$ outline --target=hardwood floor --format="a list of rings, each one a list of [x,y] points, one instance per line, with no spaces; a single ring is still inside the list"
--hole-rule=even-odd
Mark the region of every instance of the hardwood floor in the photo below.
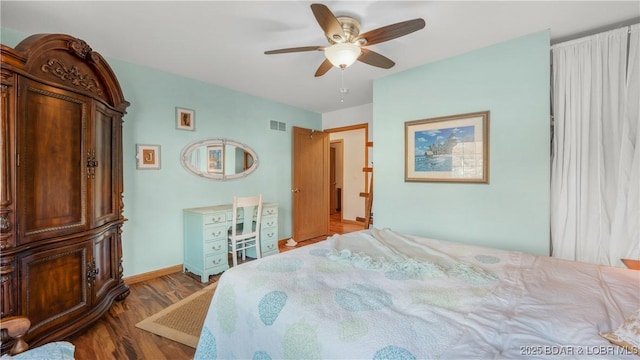
[[[141,359],[158,360],[169,359],[173,360],[192,359],[195,353],[195,349],[167,339],[137,328],[135,324],[147,317],[152,315],[208,285],[200,282],[199,277],[179,272],[135,284],[130,286],[131,293],[124,301],[115,303],[102,318],[89,328],[70,340],[76,346],[76,359],[84,360],[91,359],[101,360],[114,359]],[[332,234],[336,233],[340,234],[364,229],[362,225],[340,222],[340,213],[331,216],[330,230]],[[304,246],[325,240],[325,236],[297,243],[297,247]],[[210,277],[210,283],[217,281],[220,275]],[[281,245],[280,252],[294,249]]]

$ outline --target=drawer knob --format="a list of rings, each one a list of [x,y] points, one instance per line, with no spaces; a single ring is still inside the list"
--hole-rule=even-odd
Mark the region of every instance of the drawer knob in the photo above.
[[[217,265],[221,263],[222,259],[215,259],[217,260],[213,260],[212,263],[215,265]]]
[[[222,245],[218,245],[220,246],[215,247],[217,246],[212,246],[212,250],[218,251],[219,250],[222,248]]]

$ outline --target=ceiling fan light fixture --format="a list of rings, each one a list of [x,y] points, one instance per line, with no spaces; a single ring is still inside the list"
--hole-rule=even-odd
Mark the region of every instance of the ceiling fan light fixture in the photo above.
[[[324,52],[327,59],[336,67],[343,69],[353,64],[361,54],[361,49],[358,45],[351,43],[338,43],[325,48]]]

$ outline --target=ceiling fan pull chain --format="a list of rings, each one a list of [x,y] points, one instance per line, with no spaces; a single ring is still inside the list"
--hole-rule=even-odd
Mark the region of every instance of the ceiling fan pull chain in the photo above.
[[[345,68],[341,68],[341,85],[340,90],[341,98],[341,102],[344,102],[344,96],[348,93],[349,89],[347,89],[344,85],[344,72]]]

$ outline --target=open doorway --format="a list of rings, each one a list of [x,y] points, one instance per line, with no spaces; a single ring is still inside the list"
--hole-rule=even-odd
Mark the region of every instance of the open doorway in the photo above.
[[[364,222],[357,220],[365,217],[365,198],[361,195],[368,191],[367,187],[368,175],[363,169],[367,167],[368,161],[368,124],[362,124],[323,130],[330,135],[331,152],[335,153],[335,158],[330,166],[330,179],[329,184],[330,200],[335,201],[335,205],[330,205],[330,215],[333,219],[339,213],[340,221],[344,223],[364,225]],[[333,180],[335,175],[335,185]]]
[[[338,140],[330,141],[330,215],[333,217],[338,217],[342,220],[341,212],[342,210],[342,197],[343,181],[344,143],[342,139]]]

